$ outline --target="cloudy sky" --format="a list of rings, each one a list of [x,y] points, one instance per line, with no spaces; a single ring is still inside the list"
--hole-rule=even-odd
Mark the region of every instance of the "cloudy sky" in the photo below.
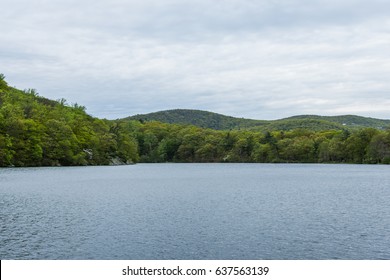
[[[0,73],[4,73],[9,84],[21,89],[34,88],[43,96],[53,99],[65,98],[70,103],[78,103],[87,107],[87,112],[95,116],[112,119],[136,114],[176,108],[202,109],[239,117],[262,119],[275,119],[301,114],[337,115],[352,114],[390,119],[390,0],[161,0],[1,0]]]

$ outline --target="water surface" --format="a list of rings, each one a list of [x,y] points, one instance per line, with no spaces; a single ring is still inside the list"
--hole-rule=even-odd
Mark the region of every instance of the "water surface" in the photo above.
[[[129,166],[103,167],[75,167],[0,169],[0,259],[390,259],[390,166],[370,165],[258,164],[138,164]]]

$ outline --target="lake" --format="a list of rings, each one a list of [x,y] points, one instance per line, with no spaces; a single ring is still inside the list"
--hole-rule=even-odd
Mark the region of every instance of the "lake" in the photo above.
[[[29,168],[14,168],[0,169],[0,259],[390,259],[390,166],[378,165],[266,164],[138,164],[127,166]]]

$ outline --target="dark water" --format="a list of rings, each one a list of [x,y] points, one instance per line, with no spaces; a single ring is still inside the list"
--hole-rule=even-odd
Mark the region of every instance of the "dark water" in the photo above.
[[[368,165],[283,165],[261,164],[139,164],[134,166],[55,168],[0,169],[0,259],[390,259],[390,166]]]

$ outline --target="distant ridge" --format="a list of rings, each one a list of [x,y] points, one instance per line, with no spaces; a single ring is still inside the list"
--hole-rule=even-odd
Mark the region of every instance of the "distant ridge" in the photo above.
[[[287,118],[285,120],[290,119],[288,120],[305,119],[310,119],[323,120],[340,124],[344,126],[355,127],[370,127],[380,129],[384,129],[390,126],[390,120],[379,119],[354,115],[327,116],[309,115],[300,115]]]
[[[147,114],[140,114],[125,118],[128,119],[146,121],[157,121],[165,123],[176,124],[186,124],[198,126],[203,128],[207,128],[219,130],[223,130],[244,128],[248,128],[252,127],[265,125],[269,123],[269,121],[253,120],[251,119],[237,118],[220,114],[207,111],[198,110],[190,109],[174,109],[168,110],[155,112]]]
[[[327,117],[312,115],[297,116],[273,121],[265,121],[231,117],[206,111],[177,109],[135,116],[124,119],[111,120],[94,118],[86,113],[85,107],[77,104],[69,105],[64,98],[56,101],[42,97],[33,89],[23,91],[9,86],[5,80],[4,75],[0,74],[0,167],[60,166],[105,165],[131,164],[138,162],[214,162],[289,163],[361,163],[390,164],[390,130],[378,130],[388,128],[390,120],[383,120],[349,115],[345,116]]]
[[[184,124],[219,130],[241,129],[258,130],[290,130],[298,128],[303,128],[317,131],[321,130],[338,129],[348,129],[369,127],[379,129],[385,129],[390,127],[390,120],[386,120],[352,115],[330,116],[308,115],[299,115],[272,121],[238,118],[224,115],[207,111],[188,109],[174,109],[170,110],[160,111],[147,114],[140,114],[128,117],[127,119],[145,121],[156,121],[173,124]]]

